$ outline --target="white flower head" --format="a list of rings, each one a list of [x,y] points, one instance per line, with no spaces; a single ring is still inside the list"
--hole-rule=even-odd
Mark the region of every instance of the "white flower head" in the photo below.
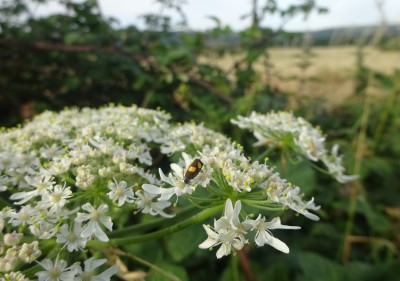
[[[249,117],[238,116],[237,120],[230,121],[241,128],[246,128],[250,130],[258,140],[254,145],[275,144],[279,144],[287,147],[302,156],[311,161],[322,161],[327,168],[329,173],[337,180],[342,183],[354,180],[357,176],[344,176],[344,168],[341,163],[341,158],[337,153],[338,146],[336,145],[333,147],[330,155],[325,146],[325,137],[318,127],[314,127],[304,119],[300,117],[295,117],[292,113],[284,112],[273,112],[266,114],[260,114],[253,111]]]
[[[270,231],[272,229],[301,229],[297,226],[292,226],[282,225],[279,217],[277,217],[272,220],[268,222],[265,221],[265,217],[259,215],[257,219],[252,222],[253,226],[252,230],[256,230],[257,232],[255,238],[255,242],[258,246],[262,246],[268,244],[271,246],[284,253],[289,253],[289,249],[287,245],[283,242],[272,235]]]
[[[47,171],[49,175],[60,175],[67,172],[69,170],[71,163],[71,159],[67,157],[64,157],[60,158],[55,158],[51,165],[48,169]]]
[[[225,206],[224,216],[214,222],[214,228],[206,225],[203,225],[208,237],[204,242],[199,245],[200,248],[205,249],[211,248],[218,245],[221,245],[216,254],[217,258],[220,258],[224,256],[229,255],[232,251],[232,247],[237,250],[242,249],[244,245],[249,242],[245,239],[245,234],[250,230],[252,226],[246,221],[240,222],[239,216],[241,209],[241,201],[236,201],[234,208],[232,202],[229,198]]]
[[[329,155],[325,155],[322,159],[322,161],[326,166],[328,170],[329,174],[331,174],[338,182],[342,183],[346,183],[358,179],[358,175],[344,175],[345,169],[342,164],[342,157],[343,156],[339,155],[338,149],[339,151],[339,147],[338,145],[334,145],[331,150],[331,154]]]
[[[29,228],[32,234],[37,237],[41,239],[48,239],[52,238],[55,234],[55,225],[52,223],[48,221],[44,220],[39,220],[33,224],[30,225]]]
[[[37,276],[39,281],[69,281],[73,280],[73,279],[76,274],[76,268],[74,267],[67,267],[67,262],[63,260],[56,260],[53,265],[53,263],[50,259],[46,259],[38,263],[45,269],[45,271],[41,271],[36,273],[35,275]]]
[[[135,193],[137,197],[137,198],[135,202],[138,211],[140,211],[145,214],[149,214],[153,216],[155,216],[159,215],[166,218],[170,218],[174,216],[175,215],[168,214],[163,210],[168,207],[171,206],[171,202],[167,201],[153,201],[153,199],[158,196],[156,195],[148,192],[144,190],[142,191],[140,190]]]
[[[81,223],[75,221],[73,229],[67,224],[62,225],[59,230],[59,233],[55,236],[57,236],[57,243],[64,244],[64,248],[66,246],[69,252],[83,250],[86,246],[88,239],[87,237],[81,237],[82,229]]]
[[[79,266],[78,269],[77,276],[72,280],[75,281],[109,281],[111,277],[119,271],[119,267],[116,265],[114,265],[110,267],[104,271],[99,274],[95,275],[94,271],[99,267],[104,264],[107,260],[105,259],[96,260],[92,257],[93,258],[90,258],[84,262],[84,270],[82,270]]]
[[[81,235],[84,238],[88,238],[93,235],[101,241],[105,242],[109,241],[108,237],[102,229],[101,224],[111,231],[113,223],[112,222],[111,217],[102,215],[108,211],[108,207],[106,204],[102,204],[96,209],[89,203],[87,203],[82,206],[82,208],[89,213],[82,213],[78,212],[78,214],[75,220],[76,222],[81,223],[85,221],[88,221],[83,227]]]
[[[53,190],[49,192],[44,194],[42,197],[42,201],[39,202],[40,206],[44,208],[49,208],[49,212],[54,214],[61,210],[68,201],[67,201],[72,195],[72,193],[71,188],[64,183],[64,185],[56,185]]]
[[[55,182],[52,176],[42,174],[34,177],[28,176],[25,177],[25,180],[29,186],[33,187],[34,189],[30,191],[26,191],[18,192],[10,196],[10,199],[15,200],[20,200],[17,202],[15,202],[15,204],[20,205],[24,204],[37,196],[43,196],[46,194],[48,194],[55,184]]]
[[[117,203],[118,207],[122,206],[125,203],[133,203],[135,199],[132,187],[127,187],[127,182],[123,181],[118,182],[114,177],[114,182],[110,181],[108,185],[108,189],[112,190],[106,194],[110,197],[110,199]]]
[[[300,192],[300,188],[296,186],[293,186],[284,180],[280,178],[278,173],[274,173],[274,174],[270,176],[268,180],[266,192],[270,200],[288,207],[293,210],[299,213],[312,220],[318,221],[319,217],[308,210],[316,211],[320,209],[320,206],[315,205],[313,197],[310,201],[303,201],[303,196]]]
[[[46,145],[40,148],[39,151],[42,157],[49,159],[54,159],[61,155],[65,153],[61,146],[60,148],[57,144],[53,143],[52,145]]]
[[[208,184],[209,180],[211,179],[206,176],[202,177],[199,176],[189,182],[185,181],[185,173],[192,163],[194,159],[190,158],[187,154],[183,152],[182,155],[184,159],[185,163],[185,168],[183,168],[179,165],[174,163],[171,164],[172,173],[169,173],[167,177],[160,168],[159,171],[160,177],[163,182],[168,183],[172,187],[165,188],[150,184],[143,184],[142,187],[144,190],[155,195],[160,195],[159,201],[165,201],[170,199],[174,194],[178,197],[187,194],[192,194],[198,184]],[[211,175],[209,172],[207,175]]]
[[[130,159],[138,159],[139,163],[145,164],[149,166],[152,165],[152,159],[149,148],[146,144],[142,143],[134,143],[136,144],[132,144],[129,148],[131,149],[127,152],[127,158]]]
[[[10,210],[7,214],[8,219],[9,217],[8,223],[15,227],[16,226],[30,224],[38,217],[39,213],[38,211],[29,205],[25,205],[17,212],[14,210]]]

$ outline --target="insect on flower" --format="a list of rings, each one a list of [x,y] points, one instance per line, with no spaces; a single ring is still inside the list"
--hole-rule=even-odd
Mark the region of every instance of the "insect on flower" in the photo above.
[[[192,179],[196,177],[201,170],[203,166],[203,162],[199,159],[195,159],[190,165],[187,170],[184,176],[184,183],[188,184]]]

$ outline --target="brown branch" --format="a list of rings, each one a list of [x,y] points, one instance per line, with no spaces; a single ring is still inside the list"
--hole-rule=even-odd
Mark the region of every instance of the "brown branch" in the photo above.
[[[223,100],[224,101],[229,105],[231,105],[233,102],[233,98],[227,95],[222,91],[216,88],[211,84],[204,80],[196,78],[196,77],[190,74],[189,73],[188,77],[191,82],[198,85],[207,90],[211,92],[216,96]]]
[[[250,248],[246,245],[243,249],[237,252],[239,258],[240,264],[247,279],[247,280],[252,281],[259,281],[252,270],[248,255],[249,249]]]
[[[76,53],[90,53],[115,54],[126,56],[131,58],[157,70],[158,69],[156,61],[152,57],[130,52],[114,47],[99,47],[91,45],[68,45],[61,43],[54,43],[42,41],[29,42],[23,41],[4,39],[0,39],[0,45],[10,46],[14,48],[17,46],[42,50],[49,50]],[[232,106],[233,100],[231,97],[208,82],[199,78],[194,75],[189,73],[185,73],[188,77],[189,81],[205,89],[217,97],[225,102],[228,106]],[[175,74],[184,73],[182,69],[177,66],[173,66],[169,69]]]

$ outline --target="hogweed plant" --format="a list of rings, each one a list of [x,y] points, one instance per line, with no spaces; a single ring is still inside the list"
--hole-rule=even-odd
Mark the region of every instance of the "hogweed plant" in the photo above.
[[[118,274],[118,265],[105,265],[107,260],[99,249],[103,247],[114,248],[161,238],[192,225],[203,223],[204,241],[198,247],[204,249],[217,248],[216,257],[221,258],[241,250],[246,244],[269,245],[284,253],[289,253],[289,246],[273,235],[274,229],[301,229],[283,224],[276,211],[293,211],[315,221],[319,219],[316,213],[319,209],[312,198],[306,201],[299,187],[285,180],[265,162],[253,161],[244,155],[242,148],[223,135],[197,124],[171,124],[169,115],[164,112],[133,107],[118,107],[110,106],[100,109],[68,109],[58,113],[45,112],[19,128],[2,131],[0,138],[0,180],[1,198],[0,228],[2,240],[0,244],[0,270],[4,276],[1,280],[29,280],[34,277],[40,280],[110,280],[111,276]],[[233,122],[244,128],[252,128],[259,141],[287,139],[287,133],[293,136],[291,143],[297,152],[312,160],[321,159],[340,182],[350,179],[344,175],[336,149],[329,155],[323,148],[324,138],[303,121],[285,113],[264,116],[253,113],[250,117],[240,117]],[[157,216],[161,219],[150,221],[152,232],[146,231],[149,225],[139,219],[132,225],[132,216]],[[164,166],[158,167],[166,158],[170,164],[170,171]],[[215,218],[212,225],[204,223],[209,218]],[[178,207],[183,203],[190,206],[185,209]],[[165,226],[168,220],[173,222]]]

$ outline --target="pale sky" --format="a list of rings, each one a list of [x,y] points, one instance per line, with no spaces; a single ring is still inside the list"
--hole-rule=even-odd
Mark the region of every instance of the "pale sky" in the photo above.
[[[328,14],[318,15],[314,13],[305,21],[302,16],[298,16],[285,25],[287,30],[294,31],[317,30],[334,27],[341,27],[379,24],[381,20],[376,4],[377,0],[317,0],[316,2],[321,6],[327,7],[329,10]],[[250,23],[250,19],[243,20],[239,19],[242,15],[249,12],[251,8],[251,0],[186,0],[186,4],[182,6],[183,10],[188,18],[189,29],[196,30],[202,30],[214,27],[215,23],[208,18],[208,16],[215,16],[219,18],[224,25],[230,25],[233,29],[238,30],[248,27]],[[139,17],[144,14],[159,12],[160,6],[153,0],[98,0],[100,4],[103,14],[108,17],[112,16],[118,20],[121,27],[131,24],[138,25],[142,22]],[[388,23],[400,24],[400,0],[383,0],[384,4],[384,13]],[[37,14],[47,14],[58,10],[55,5],[49,4],[44,8],[36,9]],[[265,20],[263,26],[276,27],[280,25],[280,18],[270,18]],[[279,4],[286,5],[302,2],[297,0],[278,0]],[[170,15],[177,19],[176,14],[167,14],[165,15]],[[266,0],[259,0],[260,5]]]

